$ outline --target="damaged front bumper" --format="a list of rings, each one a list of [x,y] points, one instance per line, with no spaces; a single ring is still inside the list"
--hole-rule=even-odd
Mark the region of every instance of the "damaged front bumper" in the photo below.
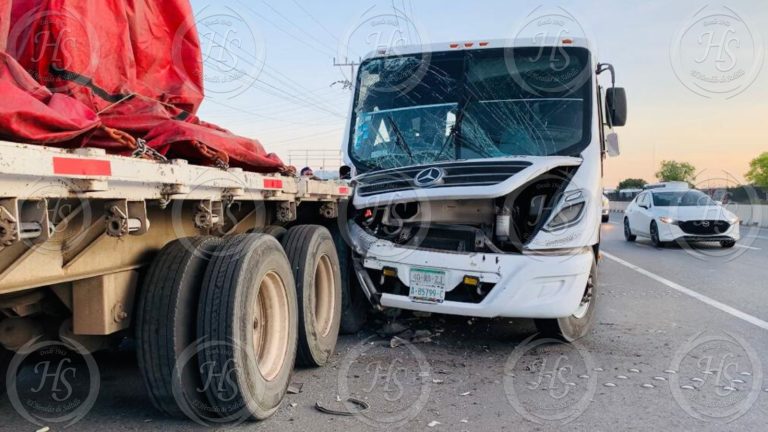
[[[416,249],[398,246],[388,241],[377,239],[351,223],[350,236],[355,250],[359,256],[355,260],[355,272],[366,295],[374,306],[395,308],[435,313],[488,318],[500,317],[521,318],[560,318],[569,316],[576,311],[582,299],[593,261],[595,257],[591,248],[563,251],[559,253],[531,254],[458,253]],[[441,303],[424,303],[412,300],[408,293],[411,270],[425,268],[437,270],[445,274],[446,300]],[[460,288],[466,277],[479,281],[479,286],[488,287],[488,292],[478,301],[450,300],[450,293]],[[388,280],[371,275],[386,269],[397,278]],[[388,292],[388,284],[398,284],[405,289],[398,293]]]

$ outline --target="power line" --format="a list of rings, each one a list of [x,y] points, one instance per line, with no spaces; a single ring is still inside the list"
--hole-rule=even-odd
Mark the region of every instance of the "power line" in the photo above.
[[[290,0],[300,9],[313,21],[337,42],[341,41],[329,30],[296,0]]]

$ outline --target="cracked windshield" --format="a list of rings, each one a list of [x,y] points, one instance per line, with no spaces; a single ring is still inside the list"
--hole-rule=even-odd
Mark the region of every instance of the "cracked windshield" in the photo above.
[[[351,157],[365,167],[367,171],[450,161],[521,156],[578,156],[590,141],[590,106],[589,57],[586,49],[564,48],[554,51],[533,48],[509,50],[502,49],[436,53],[432,55],[409,55],[375,59],[365,62],[361,68],[359,88],[355,103],[354,132],[351,143]]]

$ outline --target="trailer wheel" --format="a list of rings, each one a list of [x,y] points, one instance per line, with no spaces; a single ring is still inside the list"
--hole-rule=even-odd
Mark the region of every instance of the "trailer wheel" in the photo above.
[[[291,267],[280,243],[272,236],[261,234],[247,234],[232,237],[218,248],[205,274],[199,307],[198,336],[207,340],[206,345],[200,352],[201,361],[210,366],[205,373],[202,369],[203,380],[215,378],[217,385],[205,386],[209,402],[224,419],[232,421],[247,419],[263,420],[272,415],[278,408],[286,392],[293,369],[297,349],[298,315],[295,284]]]
[[[313,225],[302,225],[291,228],[283,238],[282,243],[293,270],[296,286],[299,311],[299,331],[297,363],[303,366],[322,366],[326,364],[334,352],[337,341],[341,316],[341,274],[339,268],[339,259],[331,233],[325,227]]]
[[[594,259],[583,297],[578,309],[574,314],[566,318],[554,319],[541,319],[535,320],[536,327],[544,336],[556,338],[568,342],[573,342],[587,335],[594,325],[597,295],[596,289],[598,285],[596,260]]]
[[[171,242],[160,251],[149,269],[140,294],[137,312],[137,349],[139,366],[152,403],[160,410],[170,415],[180,417],[192,410],[193,415],[207,415],[199,411],[208,403],[205,395],[195,389],[202,387],[196,361],[181,362],[182,353],[195,343],[197,336],[196,328],[197,308],[203,277],[212,252],[220,245],[221,240],[211,237],[199,237],[182,239]],[[181,397],[177,400],[174,396],[174,386]]]

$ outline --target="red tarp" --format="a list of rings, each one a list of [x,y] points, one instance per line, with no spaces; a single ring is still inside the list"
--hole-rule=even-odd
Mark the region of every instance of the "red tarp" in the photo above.
[[[112,153],[128,154],[136,149],[135,139],[145,139],[149,146],[172,158],[185,158],[194,163],[209,165],[222,163],[258,172],[280,172],[286,168],[277,156],[266,153],[258,141],[236,136],[225,130],[202,121],[194,115],[203,99],[202,65],[199,41],[189,0],[13,0],[0,0],[0,49],[6,33],[8,41],[6,51],[17,60],[21,68],[6,57],[0,77],[3,97],[0,101],[0,134],[6,139],[66,147],[90,146],[104,148]],[[33,86],[34,81],[46,87]]]

